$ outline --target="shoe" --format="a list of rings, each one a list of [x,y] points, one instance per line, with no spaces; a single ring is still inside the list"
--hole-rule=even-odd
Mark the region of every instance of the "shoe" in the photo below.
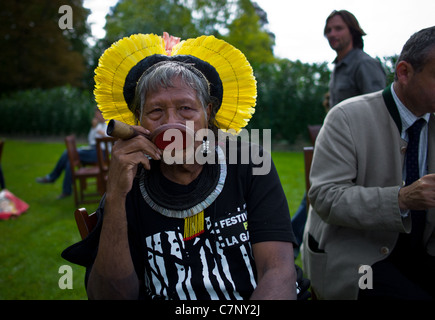
[[[55,181],[50,179],[46,176],[42,177],[38,177],[35,179],[37,183],[43,184],[52,183]]]
[[[57,197],[57,200],[60,200],[66,198],[70,196],[70,194],[65,194],[63,193]]]

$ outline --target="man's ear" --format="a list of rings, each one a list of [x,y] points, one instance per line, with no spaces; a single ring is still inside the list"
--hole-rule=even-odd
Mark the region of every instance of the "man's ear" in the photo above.
[[[209,103],[206,109],[207,119],[210,119],[211,115],[212,105],[213,104]]]
[[[407,84],[414,73],[414,70],[411,64],[405,61],[401,61],[397,64],[396,69],[396,73],[398,81],[403,85]]]
[[[140,116],[140,112],[141,114],[140,110],[137,109],[135,112],[136,124],[139,125],[141,121]]]

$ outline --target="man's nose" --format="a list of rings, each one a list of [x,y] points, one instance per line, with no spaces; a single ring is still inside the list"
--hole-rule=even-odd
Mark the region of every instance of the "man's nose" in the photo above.
[[[165,115],[164,124],[179,123],[183,122],[182,121],[182,120],[175,108],[169,108],[171,109],[167,109]]]

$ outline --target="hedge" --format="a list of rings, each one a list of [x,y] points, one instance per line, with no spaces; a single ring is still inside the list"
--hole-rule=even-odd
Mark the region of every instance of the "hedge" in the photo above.
[[[96,106],[93,96],[87,91],[72,87],[66,86],[43,90],[37,89],[19,91],[0,97],[0,133],[4,134],[43,135],[64,135],[72,133],[82,136],[87,134],[89,130],[92,117]]]

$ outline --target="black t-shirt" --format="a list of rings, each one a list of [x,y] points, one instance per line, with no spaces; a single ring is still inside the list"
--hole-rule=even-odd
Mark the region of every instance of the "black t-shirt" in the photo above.
[[[275,168],[271,161],[271,171],[265,175],[253,175],[253,164],[231,164],[227,163],[227,173],[223,189],[214,202],[204,210],[204,232],[188,240],[184,240],[184,219],[167,217],[153,210],[145,201],[140,187],[141,175],[136,178],[126,201],[130,248],[137,275],[142,281],[146,295],[154,299],[199,300],[217,299],[222,300],[248,299],[256,286],[256,272],[251,245],[262,241],[276,241],[295,242],[287,202]],[[161,175],[160,180],[161,186],[168,194],[190,192],[201,176],[187,186],[178,185],[168,180]],[[94,240],[85,247],[97,246],[99,240]],[[93,258],[89,258],[87,263],[92,263]]]

